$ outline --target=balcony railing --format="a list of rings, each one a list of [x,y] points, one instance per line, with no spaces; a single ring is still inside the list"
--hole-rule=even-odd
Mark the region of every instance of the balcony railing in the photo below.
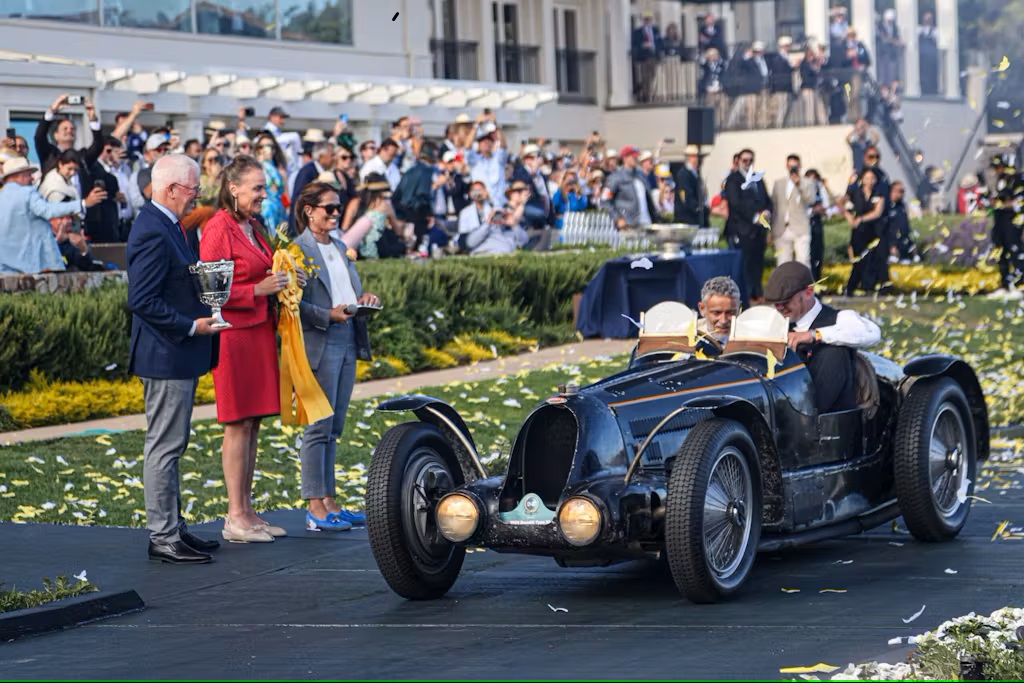
[[[477,42],[432,39],[431,44],[433,59],[433,70],[434,78],[448,80],[479,80],[478,73],[478,46]]]
[[[560,102],[566,103],[597,104],[596,79],[596,52],[561,49],[557,51],[556,66],[557,87]]]
[[[508,43],[496,43],[495,48],[496,70],[496,78],[497,82],[511,83],[534,84],[540,83],[539,64],[540,50],[539,46],[533,46]]]

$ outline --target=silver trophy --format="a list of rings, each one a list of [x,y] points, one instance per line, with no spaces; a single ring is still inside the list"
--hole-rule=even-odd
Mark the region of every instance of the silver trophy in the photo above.
[[[234,265],[233,260],[219,260],[217,261],[200,261],[189,267],[198,291],[200,301],[211,307],[214,320],[210,328],[219,329],[231,326],[221,315],[221,308],[228,300],[233,279]]]

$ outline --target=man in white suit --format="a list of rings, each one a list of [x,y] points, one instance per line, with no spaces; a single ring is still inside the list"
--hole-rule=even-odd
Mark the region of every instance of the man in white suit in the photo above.
[[[802,176],[800,168],[801,162],[799,156],[792,154],[787,157],[787,176],[775,181],[772,193],[772,204],[775,208],[772,218],[772,239],[776,253],[777,266],[792,260],[798,261],[810,267],[810,246],[811,240],[809,214],[809,208],[815,199],[815,187],[813,182]]]

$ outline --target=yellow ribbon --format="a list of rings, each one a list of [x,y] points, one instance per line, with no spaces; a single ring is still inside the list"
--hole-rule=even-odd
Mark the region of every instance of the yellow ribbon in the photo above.
[[[306,355],[298,305],[302,295],[296,275],[297,259],[303,259],[302,251],[294,244],[284,249],[279,249],[273,254],[273,271],[287,271],[289,279],[288,285],[277,294],[280,305],[278,332],[281,338],[280,377],[280,403],[282,424],[312,424],[335,413],[311,369]]]

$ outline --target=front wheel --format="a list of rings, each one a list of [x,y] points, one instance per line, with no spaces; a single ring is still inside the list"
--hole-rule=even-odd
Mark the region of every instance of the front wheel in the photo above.
[[[677,587],[687,598],[696,603],[714,603],[735,593],[747,578],[753,566],[761,531],[761,491],[756,448],[747,430],[739,422],[716,418],[700,422],[690,431],[675,458],[668,486],[665,541],[669,565]]]
[[[444,539],[436,525],[435,506],[441,497],[463,483],[463,475],[449,443],[434,426],[420,422],[411,422],[394,426],[386,432],[374,453],[369,470],[366,495],[367,528],[371,549],[384,579],[396,593],[410,600],[436,599],[447,593],[457,579],[465,557],[465,550]]]
[[[930,542],[947,540],[956,537],[966,522],[970,508],[968,496],[972,493],[977,465],[977,451],[974,428],[967,399],[961,386],[948,376],[918,381],[911,389],[900,410],[895,436],[894,469],[895,486],[900,509],[908,529],[916,539]]]

